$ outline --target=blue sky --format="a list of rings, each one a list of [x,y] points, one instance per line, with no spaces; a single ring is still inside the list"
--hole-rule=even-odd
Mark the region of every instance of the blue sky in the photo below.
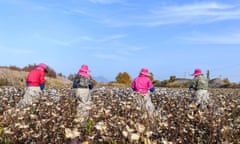
[[[219,77],[226,78],[234,82],[240,82],[240,61],[239,57],[240,51],[240,0],[158,0],[0,0],[0,48],[1,52],[0,65],[8,66],[13,65],[21,67],[31,64],[36,64],[43,62],[50,66],[57,72],[66,75],[76,73],[82,64],[88,64],[91,70],[91,75],[96,76],[101,76],[113,81],[119,72],[128,72],[132,78],[135,78],[143,67],[147,68],[154,74],[154,78],[162,80],[167,79],[172,75],[181,78],[193,78],[189,75],[197,68],[201,68],[204,73],[209,69],[211,78]]]

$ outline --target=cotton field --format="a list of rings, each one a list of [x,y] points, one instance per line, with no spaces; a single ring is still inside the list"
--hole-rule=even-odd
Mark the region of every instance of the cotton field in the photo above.
[[[188,89],[182,88],[156,88],[155,92],[151,94],[152,100],[156,109],[153,115],[149,115],[144,111],[142,111],[136,103],[135,96],[130,88],[120,88],[114,87],[110,88],[104,87],[96,88],[91,91],[93,105],[88,107],[89,115],[84,117],[76,115],[76,109],[78,100],[73,97],[71,88],[49,88],[45,90],[39,102],[28,107],[20,109],[16,108],[16,104],[22,97],[24,93],[24,88],[6,87],[0,87],[0,99],[1,103],[0,112],[0,143],[7,144],[14,144],[18,143],[35,144],[49,143],[53,144],[74,143],[95,144],[95,143],[118,144],[134,143],[135,144],[192,144],[236,144],[240,143],[240,89],[209,89],[211,101],[206,111],[199,109],[192,101],[192,94]]]

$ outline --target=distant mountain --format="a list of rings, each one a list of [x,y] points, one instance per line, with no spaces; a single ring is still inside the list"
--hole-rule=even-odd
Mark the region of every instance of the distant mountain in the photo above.
[[[93,79],[97,81],[98,82],[104,83],[108,83],[109,81],[109,80],[102,76],[93,76]]]

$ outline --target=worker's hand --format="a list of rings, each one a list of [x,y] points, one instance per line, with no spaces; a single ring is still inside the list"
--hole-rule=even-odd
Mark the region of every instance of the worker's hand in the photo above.
[[[192,86],[189,86],[189,91],[190,91],[194,90]]]
[[[40,89],[43,90],[44,90],[45,86],[45,84],[40,84]]]
[[[90,84],[89,87],[90,90],[94,88],[94,85],[92,84]]]
[[[76,81],[74,81],[72,87],[73,88],[77,88],[78,86],[78,82]]]
[[[153,86],[150,90],[150,92],[154,92],[155,90],[155,88]]]

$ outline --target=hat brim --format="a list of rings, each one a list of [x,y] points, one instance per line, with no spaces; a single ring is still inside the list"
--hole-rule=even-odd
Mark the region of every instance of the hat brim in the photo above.
[[[194,73],[190,75],[194,76],[203,75],[201,74],[203,73]]]
[[[92,72],[90,70],[82,69],[80,69],[80,71],[85,72]]]
[[[139,73],[146,76],[151,76],[150,73],[143,72]]]

